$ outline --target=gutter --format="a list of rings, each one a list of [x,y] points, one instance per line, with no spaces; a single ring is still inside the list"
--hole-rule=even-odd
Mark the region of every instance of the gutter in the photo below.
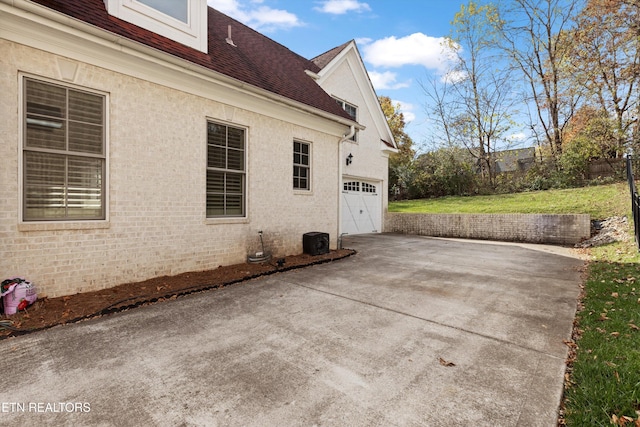
[[[338,244],[337,248],[340,249],[341,247],[342,235],[342,196],[341,198],[342,190],[343,162],[344,158],[343,143],[351,138],[355,135],[355,125],[350,125],[349,132],[342,137],[339,142],[338,147],[338,180],[337,203],[337,232],[336,237],[338,241],[337,244]]]
[[[0,0],[0,6],[4,4],[26,13],[22,17],[33,20],[33,15],[93,36],[99,39],[120,46],[120,51],[126,53],[128,49],[143,57],[157,63],[167,63],[182,70],[186,70],[238,89],[305,112],[347,126],[365,129],[362,125],[352,120],[340,117],[308,105],[257,87],[234,78],[188,61],[157,49],[129,39],[80,20],[26,0]],[[0,7],[0,13],[5,12],[12,13],[5,8]]]

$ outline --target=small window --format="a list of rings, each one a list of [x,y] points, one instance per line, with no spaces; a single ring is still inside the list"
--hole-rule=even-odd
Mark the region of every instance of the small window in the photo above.
[[[376,193],[376,186],[371,184],[366,183],[362,183],[362,192],[369,193]]]
[[[293,144],[293,188],[297,190],[310,190],[310,144],[302,142],[294,141]]]
[[[338,104],[339,105],[349,114],[354,121],[357,121],[357,107],[353,105],[339,99],[335,98],[334,98]],[[355,142],[356,140],[357,142],[357,131],[350,139]]]
[[[110,15],[190,47],[206,53],[208,52],[207,2],[203,0],[103,0]]]
[[[23,221],[60,220],[100,220],[105,219],[105,110],[105,96],[25,77],[24,84],[24,121],[23,164]]]
[[[188,11],[189,7],[188,0],[137,0],[137,1],[150,7],[162,13],[185,23],[188,23]]]
[[[349,182],[345,182],[343,185],[343,190],[346,191],[352,191],[359,192],[360,190],[360,182],[356,181],[353,181]]]
[[[216,123],[208,122],[207,127],[207,170],[206,209],[207,217],[241,217],[245,215],[246,195],[245,138],[245,130]]]

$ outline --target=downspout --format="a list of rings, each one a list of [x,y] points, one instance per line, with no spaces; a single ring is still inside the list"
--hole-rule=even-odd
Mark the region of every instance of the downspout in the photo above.
[[[339,180],[337,198],[338,198],[337,203],[338,224],[337,233],[337,249],[341,249],[342,245],[342,196],[341,198],[342,190],[343,162],[344,161],[343,150],[343,143],[354,136],[356,131],[354,125],[350,125],[350,129],[348,134],[343,135],[339,142],[338,151],[338,176]]]

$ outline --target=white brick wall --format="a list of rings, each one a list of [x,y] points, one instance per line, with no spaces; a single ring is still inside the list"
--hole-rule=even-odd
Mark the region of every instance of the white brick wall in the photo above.
[[[19,73],[61,81],[56,55],[0,40],[0,75],[3,91],[0,109],[3,119],[0,123],[0,236],[0,277],[23,276],[37,284],[40,293],[51,297],[104,288],[157,276],[211,268],[245,261],[247,254],[259,247],[258,231],[263,229],[266,248],[278,256],[302,252],[302,234],[311,231],[327,231],[335,248],[338,223],[338,136],[269,117],[243,109],[87,64],[79,64],[73,85],[108,94],[109,123],[108,168],[109,220],[105,223],[19,224],[18,164],[19,140],[18,93]],[[206,119],[213,119],[248,128],[247,220],[209,220],[205,218]],[[312,143],[312,192],[298,195],[292,188],[292,142],[295,137]]]

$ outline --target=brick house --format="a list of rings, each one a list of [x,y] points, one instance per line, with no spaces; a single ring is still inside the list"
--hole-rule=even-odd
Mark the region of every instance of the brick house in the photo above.
[[[41,293],[51,297],[104,288],[127,282],[244,262],[258,244],[258,231],[263,230],[266,247],[278,257],[302,252],[302,234],[311,231],[328,232],[333,249],[341,233],[381,232],[387,201],[387,158],[396,148],[355,44],[351,41],[310,61],[208,6],[205,0],[0,0],[0,81],[2,85],[0,135],[0,272],[4,277],[25,276],[38,285]]]

